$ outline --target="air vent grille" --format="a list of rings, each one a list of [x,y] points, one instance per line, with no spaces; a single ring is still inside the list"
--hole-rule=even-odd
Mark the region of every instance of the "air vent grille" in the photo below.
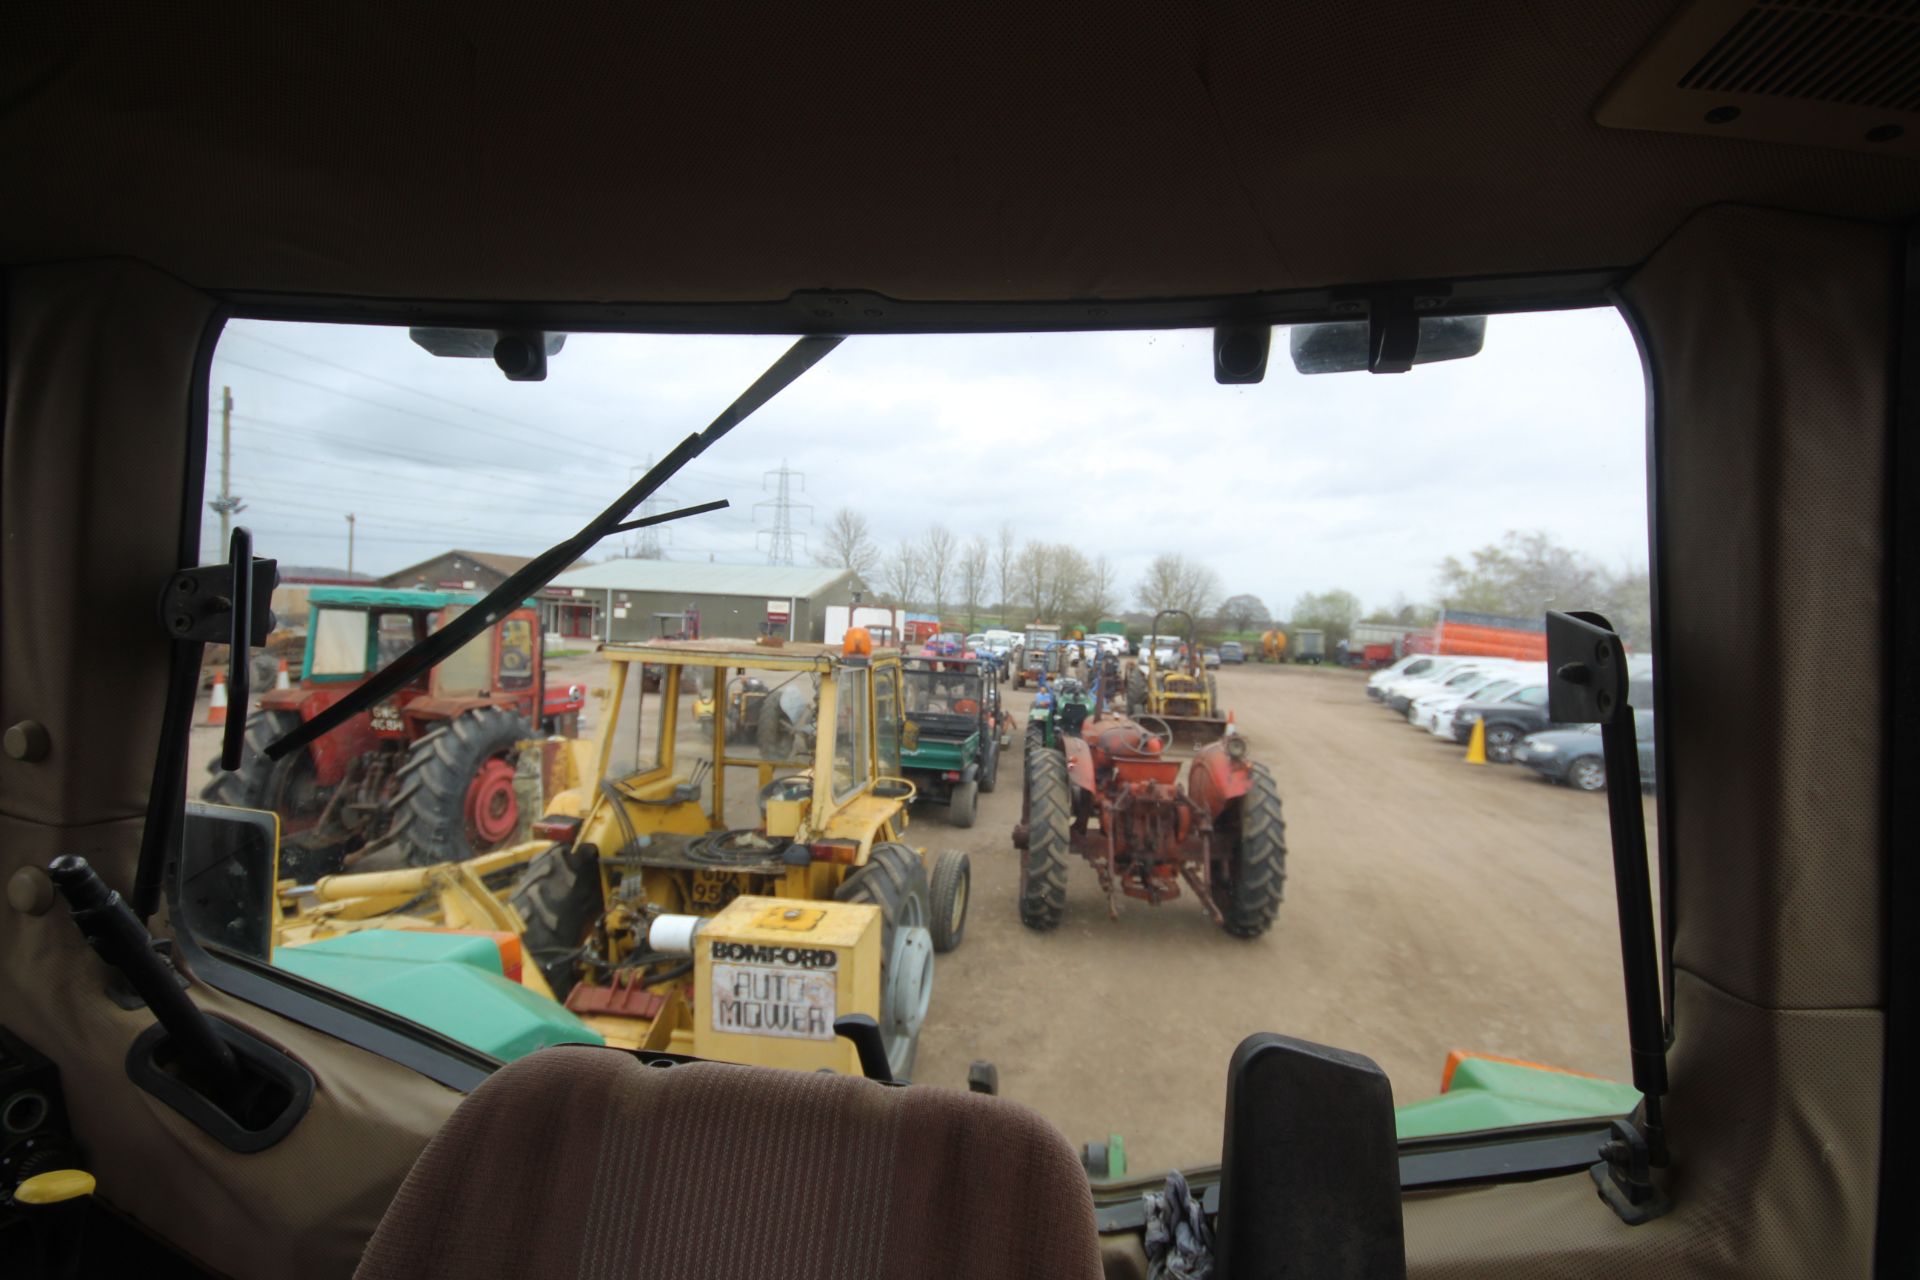
[[[1754,94],[1804,99],[1885,111],[1920,111],[1920,0],[1774,0],[1752,5],[1711,49],[1679,79],[1677,88],[1714,93]]]

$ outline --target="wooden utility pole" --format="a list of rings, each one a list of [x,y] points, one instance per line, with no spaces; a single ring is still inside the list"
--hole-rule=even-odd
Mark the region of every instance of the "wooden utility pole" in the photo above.
[[[348,534],[347,575],[352,578],[354,563],[354,545],[355,523],[356,517],[354,513],[348,513],[345,517],[349,527]]]

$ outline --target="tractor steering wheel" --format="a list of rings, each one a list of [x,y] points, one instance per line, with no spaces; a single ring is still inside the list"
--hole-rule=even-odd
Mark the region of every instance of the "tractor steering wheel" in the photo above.
[[[1172,744],[1174,735],[1170,724],[1160,717],[1146,714],[1131,717],[1142,732],[1142,750],[1144,751],[1146,740],[1157,737],[1165,747]]]

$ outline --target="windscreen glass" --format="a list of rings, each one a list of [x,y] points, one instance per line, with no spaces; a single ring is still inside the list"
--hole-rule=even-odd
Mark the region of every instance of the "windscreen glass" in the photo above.
[[[281,569],[272,634],[246,707],[216,703],[214,650],[193,716],[189,800],[279,814],[279,866],[235,875],[272,927],[272,963],[505,1061],[567,1041],[843,1072],[857,1064],[816,1013],[874,1015],[896,1070],[914,1081],[964,1089],[972,1062],[994,1062],[1003,1095],[1040,1111],[1077,1145],[1119,1134],[1134,1176],[1219,1160],[1227,1063],[1245,1036],[1273,1031],[1369,1055],[1389,1073],[1403,1137],[1625,1111],[1633,1106],[1606,803],[1612,787],[1595,733],[1549,716],[1542,617],[1548,609],[1599,611],[1626,639],[1645,781],[1655,766],[1643,369],[1627,325],[1606,309],[1490,318],[1481,353],[1392,375],[1295,373],[1281,331],[1262,383],[1216,384],[1208,331],[850,338],[633,507],[632,520],[724,498],[724,510],[615,533],[567,555],[556,577],[488,607],[489,626],[436,669],[280,760],[257,749],[304,724],[563,540],[726,408],[794,343],[783,337],[570,333],[541,381],[508,382],[490,360],[435,357],[402,328],[234,320],[212,358],[202,556],[217,561],[236,522]],[[761,1005],[714,1007],[707,947],[736,942],[744,992],[776,993]],[[786,950],[877,970],[841,986],[778,969]],[[248,717],[250,745],[236,774],[217,771],[218,714]],[[1014,640],[1021,658],[962,667],[935,640]],[[450,965],[464,966],[457,1003],[436,994]],[[1643,796],[1650,843],[1666,796]],[[783,992],[816,1002],[804,1018],[778,1006]]]

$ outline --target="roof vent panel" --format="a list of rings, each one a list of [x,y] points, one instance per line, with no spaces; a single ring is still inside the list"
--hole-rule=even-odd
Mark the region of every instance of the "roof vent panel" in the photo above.
[[[1727,136],[1920,158],[1920,0],[1697,0],[1684,7],[1606,95],[1596,111],[1597,122],[1608,127]]]

